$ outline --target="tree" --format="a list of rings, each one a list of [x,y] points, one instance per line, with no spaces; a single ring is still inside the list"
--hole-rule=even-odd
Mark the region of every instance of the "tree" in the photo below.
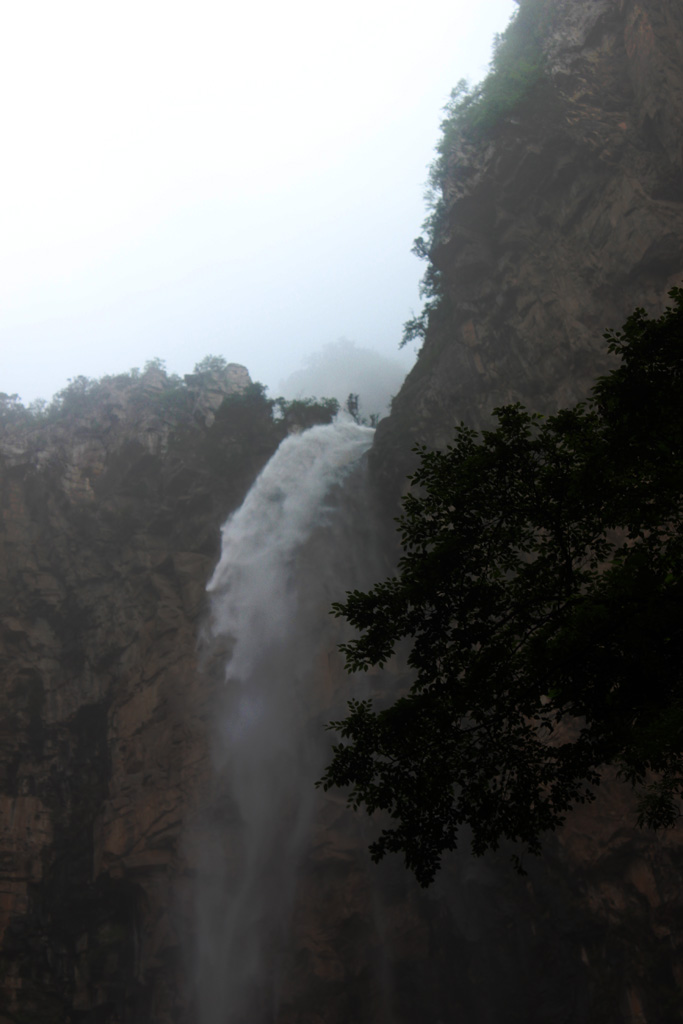
[[[514,404],[496,410],[497,428],[479,433],[460,425],[452,446],[443,452],[417,447],[421,462],[397,520],[403,548],[397,575],[366,592],[354,591],[332,608],[361,632],[343,647],[349,672],[385,665],[400,641],[408,637],[414,681],[408,693],[378,711],[371,700],[351,701],[347,718],[330,724],[342,737],[319,785],[349,787],[349,805],[387,812],[389,824],[370,848],[374,860],[399,851],[422,885],[431,883],[444,852],[457,847],[461,827],[470,826],[472,851],[478,855],[508,839],[537,854],[543,834],[560,826],[574,805],[593,799],[602,769],[610,764],[639,791],[638,823],[655,828],[673,825],[678,816],[683,774],[683,289],[671,290],[672,304],[657,321],[636,310],[620,332],[604,334],[619,365],[596,383],[587,402],[545,418]]]
[[[344,406],[345,410],[353,419],[358,424],[360,424],[359,403],[359,394],[349,393]]]
[[[195,364],[193,372],[196,374],[211,373],[211,374],[220,373],[226,369],[228,365],[226,359],[222,356],[218,355],[208,354]]]
[[[8,394],[4,392],[0,392],[0,424],[23,422],[27,417],[27,411],[23,405],[18,394]]]

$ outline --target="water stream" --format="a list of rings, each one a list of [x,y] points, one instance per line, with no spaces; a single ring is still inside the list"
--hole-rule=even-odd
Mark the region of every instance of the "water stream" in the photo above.
[[[224,704],[217,716],[216,774],[229,796],[224,811],[230,838],[206,849],[198,895],[198,983],[200,1024],[267,1024],[276,1018],[282,970],[300,862],[307,843],[317,793],[313,784],[328,757],[330,741],[321,728],[329,713],[320,694],[320,673],[328,650],[335,648],[337,626],[329,613],[330,603],[351,587],[366,585],[373,578],[368,544],[363,545],[363,520],[372,531],[364,505],[363,455],[372,442],[373,431],[349,421],[317,427],[286,439],[256,481],[244,502],[222,527],[222,556],[207,589],[211,592],[211,638],[226,650]]]

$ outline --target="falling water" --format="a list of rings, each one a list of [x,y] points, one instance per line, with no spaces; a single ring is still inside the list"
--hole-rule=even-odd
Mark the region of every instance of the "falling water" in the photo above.
[[[330,603],[352,588],[365,589],[392,569],[380,563],[380,534],[369,508],[363,455],[372,441],[372,431],[349,422],[314,428],[284,441],[239,509],[223,527],[222,556],[210,584],[212,614],[207,665],[220,665],[220,701],[214,705],[215,745],[214,794],[197,830],[202,856],[197,884],[196,1021],[200,1024],[418,1024],[516,1024],[533,1021],[579,1023],[586,1019],[586,971],[572,932],[548,945],[544,923],[552,913],[555,887],[538,876],[533,885],[513,886],[506,857],[503,868],[459,853],[428,892],[420,891],[397,858],[372,866],[367,854],[368,820],[347,813],[343,798],[314,789],[331,751],[322,723],[343,713],[351,681],[334,667],[340,622],[329,615]],[[393,693],[407,685],[399,658],[390,675],[371,680],[372,693]],[[537,964],[542,961],[546,990],[539,992]]]
[[[314,428],[286,439],[258,478],[244,502],[222,528],[222,556],[210,583],[213,644],[223,644],[227,653],[225,705],[218,718],[217,773],[231,794],[223,812],[234,824],[230,843],[207,850],[200,889],[198,979],[201,1024],[268,1024],[276,1017],[280,977],[300,861],[307,841],[316,794],[313,783],[320,774],[330,745],[320,726],[327,716],[316,693],[316,666],[322,652],[334,646],[330,602],[349,588],[368,582],[367,550],[356,561],[365,488],[356,476],[361,470],[361,457],[371,444],[373,431],[349,421]]]

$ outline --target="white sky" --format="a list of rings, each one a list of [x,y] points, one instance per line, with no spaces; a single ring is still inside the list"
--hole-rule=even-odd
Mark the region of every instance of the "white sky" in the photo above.
[[[513,0],[384,0],[227,2],[155,0],[22,0],[4,5],[0,52],[0,391],[19,394],[25,402],[51,395],[74,376],[121,372],[158,355],[172,372],[186,373],[208,352],[242,363],[276,395],[279,382],[302,364],[305,355],[343,336],[411,365],[412,353],[397,354],[403,322],[420,307],[416,289],[424,267],[409,251],[424,217],[423,188],[449,90],[463,76],[477,81],[487,70],[493,34],[504,29],[515,6]]]

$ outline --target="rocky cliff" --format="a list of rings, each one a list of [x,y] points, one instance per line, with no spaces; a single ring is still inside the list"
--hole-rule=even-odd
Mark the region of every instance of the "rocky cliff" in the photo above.
[[[397,494],[412,463],[408,452],[415,441],[439,448],[449,443],[456,423],[485,427],[495,406],[519,400],[536,411],[549,412],[583,399],[596,376],[609,366],[602,331],[619,327],[637,304],[658,315],[667,303],[667,290],[683,281],[683,6],[662,0],[526,0],[520,11],[550,15],[541,41],[543,73],[519,103],[476,137],[462,131],[444,155],[440,214],[429,252],[430,264],[441,280],[417,362],[393,404],[391,417],[379,425],[372,466],[383,493]],[[677,1021],[683,1012],[683,950],[681,946],[683,837],[680,829],[658,836],[633,830],[634,810],[630,793],[611,778],[604,781],[596,804],[575,812],[549,846],[541,873],[530,881],[530,892],[565,893],[554,906],[550,933],[574,934],[591,978],[582,1009],[566,1010],[568,1021]]]
[[[666,0],[552,0],[550,24],[541,40],[543,73],[519,103],[475,139],[461,133],[444,159],[442,212],[430,252],[431,263],[441,276],[441,293],[416,364],[394,402],[391,418],[380,425],[377,450],[389,474],[404,460],[412,439],[441,447],[450,441],[454,424],[463,419],[472,426],[484,425],[495,406],[519,400],[542,412],[583,399],[596,374],[607,366],[602,331],[620,326],[637,303],[656,313],[665,305],[669,288],[683,280],[683,8]],[[541,0],[529,0],[521,6],[535,16]]]
[[[45,1022],[75,1020],[169,1020],[183,999],[182,906],[188,871],[179,842],[207,766],[206,689],[200,689],[196,660],[198,622],[206,581],[218,555],[220,523],[241,499],[283,434],[243,367],[229,366],[224,372],[188,378],[185,388],[174,386],[154,367],[139,378],[100,385],[92,394],[73,392],[63,410],[46,422],[6,419],[0,444],[0,574],[2,705],[0,761],[0,1020]]]
[[[153,368],[139,380],[112,384],[42,423],[4,417],[0,447],[0,1024],[196,1024],[188,967],[193,925],[193,880],[208,831],[222,828],[227,803],[210,783],[209,742],[220,672],[198,661],[198,636],[204,612],[204,588],[218,555],[219,525],[240,500],[285,432],[239,367],[190,379],[180,391]],[[580,398],[606,362],[600,335],[641,303],[656,312],[683,271],[683,8],[669,0],[554,0],[550,27],[543,39],[543,73],[520,103],[478,139],[461,139],[447,157],[443,218],[430,255],[442,281],[442,303],[431,314],[420,358],[378,432],[372,468],[384,491],[400,488],[412,440],[443,446],[459,419],[482,425],[495,405],[518,398],[544,411]],[[526,881],[509,876],[505,862],[456,859],[431,895],[412,888],[400,865],[387,865],[374,896],[362,843],[341,801],[323,804],[297,907],[279,1023],[407,1022],[669,1023],[680,1019],[683,994],[681,946],[683,839],[677,832],[655,837],[634,830],[627,791],[607,779],[599,803],[574,816]],[[340,685],[339,669],[320,664],[321,694]],[[385,1003],[367,976],[384,977]]]

